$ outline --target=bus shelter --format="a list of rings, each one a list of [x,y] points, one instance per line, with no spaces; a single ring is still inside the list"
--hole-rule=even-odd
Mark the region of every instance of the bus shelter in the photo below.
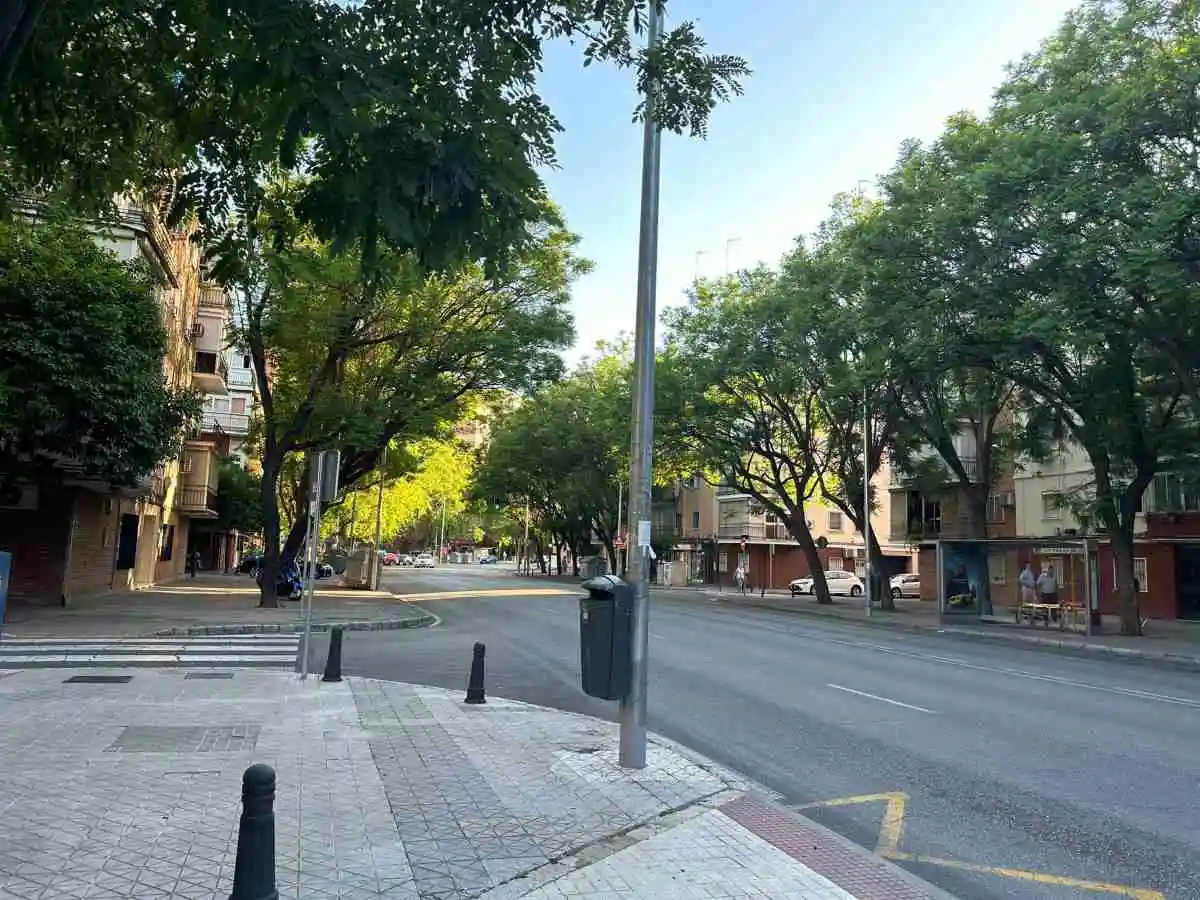
[[[1032,538],[944,539],[934,542],[933,553],[939,624],[978,622],[1074,631],[1091,635],[1098,614],[1099,582],[1098,548],[1095,541],[1080,537]]]

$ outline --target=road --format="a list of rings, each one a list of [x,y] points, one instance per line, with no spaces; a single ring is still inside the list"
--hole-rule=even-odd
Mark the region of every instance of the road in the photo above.
[[[1124,897],[1200,899],[1200,676],[1118,661],[1061,656],[1038,650],[816,621],[809,617],[656,593],[652,597],[648,724],[654,730],[749,776],[828,826],[966,900]],[[450,567],[433,571],[390,570],[386,586],[399,594],[461,592],[459,597],[421,601],[443,621],[436,627],[414,632],[349,633],[344,666],[352,674],[464,688],[474,640],[486,642],[489,693],[614,719],[615,705],[583,696],[579,686],[577,595],[513,594],[532,584],[499,571]],[[314,666],[325,650],[314,646]]]

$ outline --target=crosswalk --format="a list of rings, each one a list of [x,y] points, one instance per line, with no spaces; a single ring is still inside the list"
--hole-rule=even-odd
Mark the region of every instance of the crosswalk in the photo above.
[[[296,661],[300,639],[298,635],[277,634],[224,636],[151,638],[92,638],[0,639],[0,669],[51,667],[263,667],[292,669]]]

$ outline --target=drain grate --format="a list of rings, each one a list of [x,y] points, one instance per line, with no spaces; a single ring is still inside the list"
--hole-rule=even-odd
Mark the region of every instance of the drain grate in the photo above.
[[[105,752],[146,753],[186,753],[243,752],[255,749],[261,728],[255,724],[205,727],[177,726],[126,726]]]
[[[231,672],[190,672],[185,675],[185,680],[207,680],[232,679],[235,674]]]
[[[67,679],[63,683],[67,684],[76,683],[105,684],[125,684],[131,682],[133,675],[78,675]]]

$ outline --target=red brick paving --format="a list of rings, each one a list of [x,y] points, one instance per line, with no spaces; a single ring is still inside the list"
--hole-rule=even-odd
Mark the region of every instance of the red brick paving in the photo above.
[[[923,889],[919,881],[891,864],[819,827],[773,804],[751,795],[744,795],[720,807],[721,812],[775,847],[836,884],[860,900],[934,900],[946,896],[936,889]]]

